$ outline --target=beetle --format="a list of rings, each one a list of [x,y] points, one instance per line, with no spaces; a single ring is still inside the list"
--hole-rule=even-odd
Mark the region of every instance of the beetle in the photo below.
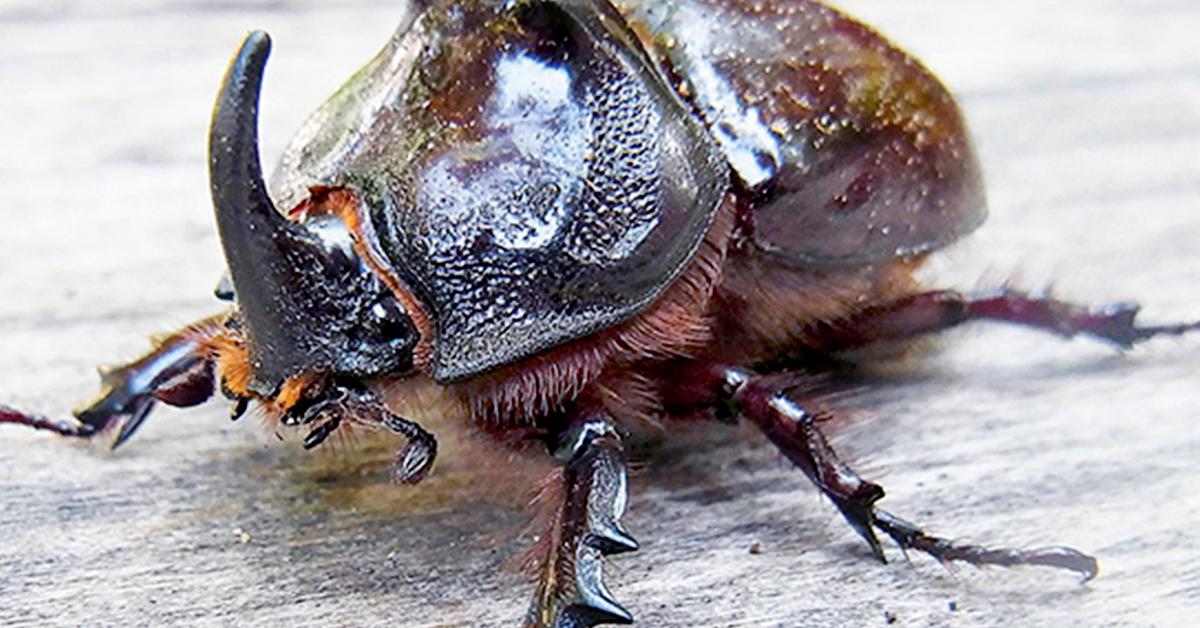
[[[1123,346],[1152,336],[1194,330],[1196,325],[1140,327],[1129,305],[1087,310],[1011,292],[977,299],[946,292],[920,292],[909,277],[925,256],[971,231],[983,218],[979,174],[956,107],[933,77],[873,33],[819,4],[777,1],[774,17],[734,2],[625,3],[555,3],[434,3],[411,15],[382,55],[320,111],[286,155],[269,197],[258,170],[253,109],[268,43],[254,34],[235,58],[212,124],[212,173],[218,217],[236,309],[164,339],[147,358],[105,373],[105,393],[68,423],[7,411],[4,419],[82,437],[116,428],[118,445],[131,437],[156,401],[184,406],[204,401],[218,383],[239,411],[261,404],[284,425],[304,428],[311,448],[357,421],[383,425],[409,440],[397,459],[396,480],[416,483],[431,469],[437,441],[412,418],[393,414],[380,397],[404,397],[408,382],[431,379],[462,407],[463,419],[497,427],[534,426],[564,462],[556,545],[550,546],[530,623],[594,623],[628,618],[598,577],[601,557],[637,548],[619,522],[625,499],[622,443],[640,414],[745,416],[823,489],[878,554],[873,526],[902,544],[948,559],[1059,565],[1091,574],[1095,563],[1074,550],[993,552],[939,541],[874,506],[883,492],[839,463],[805,401],[779,394],[774,362],[819,369],[819,358],[878,340],[900,340],[976,318],[996,318],[1071,333],[1090,333]],[[726,58],[691,31],[699,8],[716,12],[700,21],[747,33],[819,33],[811,65],[792,58],[779,67]],[[793,88],[762,96],[747,87],[767,82]],[[638,406],[602,392],[634,390]],[[555,579],[562,569],[574,569],[575,588]],[[347,118],[366,113],[369,125],[347,127]],[[796,19],[796,29],[777,29],[772,19]]]

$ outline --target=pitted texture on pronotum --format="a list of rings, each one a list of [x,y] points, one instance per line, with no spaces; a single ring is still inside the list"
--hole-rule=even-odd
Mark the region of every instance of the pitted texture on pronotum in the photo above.
[[[282,179],[348,187],[359,195],[393,266],[432,313],[436,329],[434,376],[442,381],[463,379],[627,320],[646,308],[677,278],[704,238],[728,187],[727,169],[713,141],[620,28],[620,18],[600,3],[523,3],[498,3],[433,3],[346,90],[359,94],[378,81],[395,80],[400,84],[364,115],[370,127],[350,149],[337,142],[328,154],[305,153],[283,159],[301,170]],[[334,135],[345,122],[319,113]],[[420,70],[397,76],[393,68],[408,62]]]

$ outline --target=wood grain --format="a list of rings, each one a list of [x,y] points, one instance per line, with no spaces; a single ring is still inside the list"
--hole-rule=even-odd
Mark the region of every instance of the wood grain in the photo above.
[[[890,616],[904,626],[1175,626],[1193,621],[1200,606],[1200,428],[1200,338],[1157,341],[1122,356],[1103,346],[992,326],[977,326],[950,333],[921,367],[881,372],[878,384],[841,402],[857,412],[838,440],[889,491],[888,508],[942,532],[992,544],[1071,544],[1099,555],[1103,572],[1086,586],[1069,576],[1037,570],[947,570],[921,556],[878,566],[831,508],[768,448],[742,430],[716,426],[678,438],[634,476],[630,524],[644,549],[612,562],[611,586],[645,626],[883,626]],[[364,440],[365,450],[311,456],[246,422],[231,424],[221,403],[194,411],[160,410],[132,443],[114,454],[13,428],[0,429],[0,624],[9,626],[292,625],[512,626],[532,588],[508,564],[524,546],[525,472],[499,486],[487,481],[510,453],[485,464],[467,437],[449,442],[436,477],[415,492],[386,486],[387,441]],[[383,2],[11,1],[0,4],[0,178],[5,184],[0,241],[0,399],[17,406],[61,414],[93,391],[92,365],[138,354],[148,333],[165,330],[214,310],[209,293],[222,265],[211,219],[203,154],[209,108],[227,59],[245,29],[266,28],[278,43],[263,93],[263,155],[275,156],[304,116],[387,38],[396,9]],[[930,272],[931,283],[972,287],[981,275],[998,282],[1019,271],[1028,287],[1054,279],[1065,296],[1091,301],[1138,298],[1152,320],[1200,318],[1200,64],[1193,37],[1200,29],[1200,6],[1189,0],[911,0],[847,0],[841,4],[918,54],[961,96],[987,170],[993,218],[974,238],[944,255]]]

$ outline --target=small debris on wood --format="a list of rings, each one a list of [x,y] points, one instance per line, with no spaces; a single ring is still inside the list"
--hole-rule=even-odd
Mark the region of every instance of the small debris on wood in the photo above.
[[[239,541],[243,544],[247,544],[251,542],[252,538],[250,534],[241,528],[237,527],[233,529],[233,534],[238,537]]]
[[[764,553],[764,549],[762,544],[758,541],[753,541],[749,548],[749,553],[753,555],[760,555]]]

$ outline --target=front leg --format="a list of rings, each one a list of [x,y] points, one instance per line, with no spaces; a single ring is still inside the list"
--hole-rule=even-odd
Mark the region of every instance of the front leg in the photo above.
[[[1070,570],[1082,574],[1086,581],[1098,573],[1097,559],[1071,548],[1058,546],[1033,549],[990,548],[956,542],[928,534],[919,527],[875,506],[885,493],[882,487],[861,477],[841,460],[820,430],[820,417],[806,410],[803,403],[770,384],[770,380],[740,368],[718,365],[694,365],[684,369],[679,381],[685,383],[669,393],[668,399],[674,405],[682,407],[711,407],[736,413],[750,421],[835,504],[853,529],[866,541],[878,559],[887,562],[875,532],[876,528],[885,533],[903,549],[925,552],[941,562],[960,561],[978,566],[987,565],[1009,566],[1038,565]]]
[[[129,439],[143,423],[157,402],[178,407],[191,407],[206,401],[214,391],[214,369],[208,343],[225,330],[225,315],[219,315],[198,322],[172,334],[157,339],[154,348],[140,358],[124,365],[100,369],[101,389],[93,400],[74,410],[75,421],[60,421],[25,413],[0,405],[0,423],[14,423],[73,437],[92,438],[118,425],[119,431],[111,446],[117,448]]]
[[[614,425],[607,417],[601,415],[575,421],[560,437],[554,455],[565,463],[540,496],[549,512],[545,536],[540,540],[542,555],[538,556],[540,574],[534,599],[525,622],[526,628],[586,628],[604,623],[627,624],[633,622],[630,613],[616,602],[603,581],[603,561],[606,556],[637,550],[639,545],[619,523],[627,504],[627,479],[625,458],[620,437]]]
[[[437,439],[417,423],[393,414],[368,388],[358,381],[333,379],[313,390],[288,410],[280,421],[286,426],[302,426],[315,425],[304,439],[304,449],[317,448],[342,425],[353,423],[373,428],[382,426],[394,434],[408,439],[407,445],[398,452],[392,472],[392,480],[398,484],[416,484],[426,477],[435,462],[437,451]]]

